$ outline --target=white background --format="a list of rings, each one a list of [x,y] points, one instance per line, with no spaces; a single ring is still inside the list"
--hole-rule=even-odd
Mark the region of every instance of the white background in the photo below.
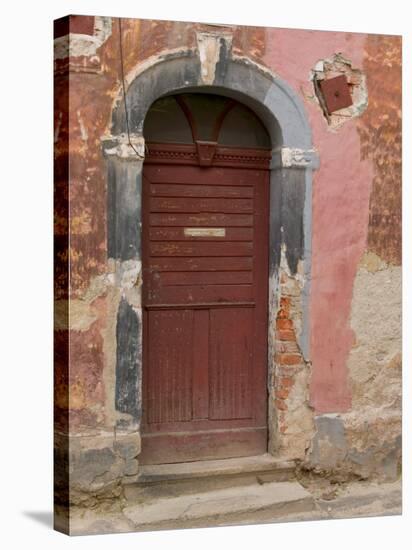
[[[0,545],[6,549],[33,547],[46,550],[50,548],[103,549],[114,547],[148,549],[162,547],[197,548],[256,548],[258,544],[265,544],[267,548],[363,549],[410,548],[411,514],[410,466],[411,452],[409,432],[411,427],[410,333],[411,297],[410,284],[411,255],[409,251],[411,225],[407,215],[410,211],[410,196],[411,22],[407,0],[296,0],[292,1],[178,0],[118,1],[98,0],[44,0],[26,3],[21,0],[10,0],[2,6],[1,18],[0,111],[1,167],[0,178],[0,408]],[[404,38],[404,256],[404,345],[405,349],[404,390],[404,516],[400,517],[342,520],[272,525],[69,538],[51,530],[52,484],[52,20],[69,13],[80,14],[149,18],[392,34],[403,34]]]

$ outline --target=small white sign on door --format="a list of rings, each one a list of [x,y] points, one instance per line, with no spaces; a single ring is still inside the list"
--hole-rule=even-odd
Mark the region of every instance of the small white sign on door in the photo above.
[[[225,237],[225,232],[226,234],[225,228],[200,227],[199,227],[185,227],[184,230],[184,236],[201,237]]]

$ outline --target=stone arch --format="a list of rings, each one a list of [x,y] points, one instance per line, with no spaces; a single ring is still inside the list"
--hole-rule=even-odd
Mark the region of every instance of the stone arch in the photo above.
[[[115,103],[112,119],[111,136],[103,138],[103,149],[108,162],[108,256],[115,261],[116,279],[122,297],[117,320],[118,331],[136,331],[136,323],[130,323],[130,314],[136,317],[138,329],[137,334],[130,334],[117,342],[116,383],[115,408],[129,420],[122,419],[122,429],[130,430],[139,429],[141,410],[141,270],[140,239],[141,219],[141,182],[144,153],[143,123],[147,112],[154,101],[160,97],[177,92],[199,90],[232,97],[250,107],[264,123],[271,137],[272,151],[270,186],[269,317],[268,347],[269,351],[268,392],[272,392],[276,367],[275,354],[276,340],[275,329],[280,300],[280,267],[295,281],[299,290],[298,305],[297,339],[303,362],[310,361],[309,336],[309,304],[311,257],[311,223],[312,171],[318,167],[317,155],[313,149],[310,126],[301,100],[288,84],[268,70],[247,59],[232,56],[229,37],[215,35],[213,46],[205,49],[198,35],[198,49],[168,53],[159,56],[149,65],[139,67],[127,77],[126,105],[130,132],[127,136],[126,111],[121,92]],[[279,448],[277,412],[274,408],[269,411],[269,448],[273,451]],[[276,403],[275,394],[269,403]]]
[[[142,135],[144,118],[152,103],[160,97],[180,91],[202,88],[204,92],[215,93],[232,97],[252,108],[265,124],[270,134],[273,147],[284,147],[310,150],[312,146],[310,127],[300,98],[287,83],[264,68],[244,58],[228,58],[217,63],[213,82],[207,84],[202,75],[202,66],[199,58],[191,51],[161,56],[149,67],[145,68],[129,77],[130,83],[128,87],[126,100],[130,133],[136,138]],[[126,132],[125,108],[123,97],[119,94],[112,116],[112,135],[118,136]]]

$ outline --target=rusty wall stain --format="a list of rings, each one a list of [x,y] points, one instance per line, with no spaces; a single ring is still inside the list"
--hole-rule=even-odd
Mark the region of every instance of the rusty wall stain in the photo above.
[[[56,330],[54,334],[55,342],[54,382],[55,394],[54,406],[55,414],[55,425],[62,432],[68,432],[70,417],[70,430],[81,428],[94,428],[102,424],[104,420],[104,407],[105,391],[103,379],[103,371],[105,363],[102,330],[106,324],[106,297],[100,297],[93,301],[92,308],[99,314],[99,319],[93,323],[88,330]]]
[[[101,151],[100,138],[104,133],[110,114],[110,101],[106,94],[106,88],[109,82],[105,76],[92,74],[71,74],[70,79],[70,182],[69,186],[70,214],[69,228],[70,232],[70,292],[72,297],[81,296],[89,285],[91,278],[106,271],[106,209],[107,195],[104,158]]]
[[[361,140],[361,157],[371,159],[374,165],[373,185],[370,201],[368,239],[368,249],[385,261],[395,265],[401,265],[401,145],[401,106],[401,37],[369,35],[365,47],[364,68],[367,78],[369,98],[368,107],[359,122],[358,128]]]
[[[103,368],[104,364],[103,349],[103,341],[100,331],[100,322],[96,321],[88,331],[70,331],[70,370],[69,403],[71,428],[81,425],[96,426],[99,422],[98,409],[103,406],[104,393],[103,382]]]
[[[135,66],[137,60],[144,60],[154,55],[166,50],[178,48],[187,48],[195,46],[195,25],[182,22],[147,20],[122,19],[122,42],[125,55],[125,63],[126,69]],[[115,26],[115,32],[118,38],[118,24],[116,21]]]
[[[260,63],[262,63],[266,48],[265,33],[265,27],[239,27],[234,30],[232,47],[235,54],[248,57]]]

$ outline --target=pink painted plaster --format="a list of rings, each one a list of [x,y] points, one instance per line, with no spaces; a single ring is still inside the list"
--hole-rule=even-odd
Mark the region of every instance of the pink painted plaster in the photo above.
[[[351,120],[334,133],[329,129],[320,109],[313,97],[313,86],[309,80],[310,72],[318,60],[328,58],[339,52],[352,61],[354,68],[362,68],[365,34],[273,29],[267,29],[264,63],[289,84],[303,99],[313,133],[313,143],[320,156],[320,169],[314,174],[313,193],[312,279],[310,320],[311,326],[311,355],[313,366],[310,392],[312,405],[318,413],[347,411],[351,406],[351,397],[348,382],[347,358],[354,343],[354,336],[350,326],[350,315],[354,281],[360,259],[366,247],[368,226],[369,204],[373,172],[371,162],[360,159],[360,144],[356,119]]]

